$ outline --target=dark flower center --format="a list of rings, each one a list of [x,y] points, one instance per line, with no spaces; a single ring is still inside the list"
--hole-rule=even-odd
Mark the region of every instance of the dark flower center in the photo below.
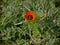
[[[28,17],[29,20],[32,20],[33,18],[32,14],[31,16],[30,14]]]

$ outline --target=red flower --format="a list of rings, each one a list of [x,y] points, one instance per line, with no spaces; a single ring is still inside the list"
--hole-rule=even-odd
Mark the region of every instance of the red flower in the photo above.
[[[25,16],[25,20],[28,21],[34,21],[36,17],[34,12],[33,11],[29,11],[27,12],[26,12]]]
[[[57,21],[58,20],[54,19],[51,21],[55,24]]]

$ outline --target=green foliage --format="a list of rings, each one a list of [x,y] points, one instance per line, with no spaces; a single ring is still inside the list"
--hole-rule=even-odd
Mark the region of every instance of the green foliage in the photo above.
[[[54,0],[0,0],[1,4],[0,2],[0,45],[60,45],[60,5],[59,7],[60,2],[59,4],[60,1]],[[35,13],[36,17],[36,20],[31,22],[25,21],[24,16],[27,11],[28,11],[31,10]]]

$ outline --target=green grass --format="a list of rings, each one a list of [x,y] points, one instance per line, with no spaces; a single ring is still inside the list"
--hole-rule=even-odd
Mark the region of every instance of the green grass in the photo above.
[[[60,1],[58,0],[0,0],[1,4],[0,2],[0,45],[60,45],[60,4],[59,6],[60,2],[59,4]],[[36,17],[36,20],[33,22],[34,21],[30,22],[25,21],[24,16],[27,11],[28,11],[31,10],[35,13]]]

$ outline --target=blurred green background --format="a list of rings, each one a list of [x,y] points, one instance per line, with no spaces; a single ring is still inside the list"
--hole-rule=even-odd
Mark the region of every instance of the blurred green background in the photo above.
[[[60,45],[60,0],[0,0],[0,45]],[[33,22],[26,22],[24,18],[25,13],[28,11],[31,10],[35,13],[36,17],[36,20]]]

